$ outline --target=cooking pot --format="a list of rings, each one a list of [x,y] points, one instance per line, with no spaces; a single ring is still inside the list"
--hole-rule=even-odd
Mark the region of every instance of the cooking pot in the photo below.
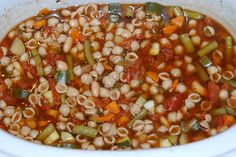
[[[78,150],[59,148],[41,145],[22,140],[13,136],[2,130],[0,130],[0,151],[9,156],[26,157],[76,157],[80,156],[84,157],[88,156],[105,157],[113,157],[130,156],[141,157],[146,156],[151,157],[155,157],[159,156],[164,157],[182,157],[186,156],[196,157],[200,157],[221,156],[227,152],[229,152],[236,148],[236,126],[234,126],[222,133],[201,141],[179,146],[175,146],[167,148],[162,148],[142,150],[120,151],[104,151],[98,150],[94,151]],[[84,0],[13,0],[0,0],[0,38],[3,38],[6,33],[14,26],[21,21],[34,15],[41,9],[45,7],[52,9],[75,5],[84,4],[89,2]],[[179,5],[185,8],[195,10],[210,16],[218,21],[226,27],[232,35],[236,38],[236,0],[209,0],[205,1],[193,0],[160,0],[156,1],[165,5]],[[128,3],[143,3],[146,1],[140,0],[111,0],[107,1],[97,0],[93,0],[94,3],[107,3],[111,2]]]

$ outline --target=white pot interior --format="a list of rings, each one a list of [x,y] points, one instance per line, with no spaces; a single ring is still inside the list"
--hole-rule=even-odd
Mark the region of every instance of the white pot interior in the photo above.
[[[69,156],[73,157],[78,156],[104,156],[102,157],[111,156],[122,156],[128,156],[133,155],[137,157],[142,156],[166,156],[180,157],[185,156],[198,157],[219,155],[236,148],[236,138],[236,127],[233,127],[225,132],[208,139],[183,146],[179,146],[175,147],[149,150],[129,151],[110,152],[104,151],[95,151],[69,150],[64,149],[38,145],[21,140],[10,135],[3,131],[0,131],[0,150],[8,154],[13,154],[20,157],[26,156],[31,157],[50,157],[55,156],[60,157]],[[14,26],[21,21],[34,15],[42,8],[47,7],[50,9],[59,8],[74,5],[84,4],[89,2],[84,0],[62,0],[58,3],[54,0],[18,0],[10,1],[0,0],[0,22],[1,24],[0,39]],[[208,15],[220,22],[229,30],[232,35],[236,38],[236,15],[235,17],[236,9],[236,0],[230,0],[225,1],[221,0],[209,0],[205,1],[193,0],[158,0],[158,2],[163,4],[178,5],[190,9],[195,10]],[[127,0],[111,0],[105,2],[135,3],[142,3],[145,1],[137,0],[133,1]],[[105,3],[101,0],[95,0],[90,2]]]

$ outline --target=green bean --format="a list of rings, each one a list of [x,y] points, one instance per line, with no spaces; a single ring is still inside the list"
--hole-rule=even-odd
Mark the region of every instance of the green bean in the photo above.
[[[220,83],[225,83],[233,87],[234,88],[236,88],[236,81],[232,80],[226,80],[222,78],[222,79],[219,80]]]
[[[184,16],[186,16],[186,17],[191,19],[200,20],[204,18],[205,17],[201,14],[197,12],[192,11],[184,10]]]
[[[52,133],[56,130],[53,124],[51,122],[47,127],[43,129],[43,130],[39,135],[37,138],[37,140],[43,141],[45,139]]]
[[[210,59],[208,58],[210,57],[204,56],[200,58],[199,61],[202,65],[206,68],[212,65],[212,63]]]
[[[67,81],[70,81],[74,79],[73,68],[73,63],[74,65],[73,61],[73,57],[69,54],[67,55],[66,56],[66,61],[68,65],[67,76],[68,77]]]
[[[31,52],[33,58],[34,58],[37,71],[37,72],[39,76],[43,76],[44,75],[44,71],[42,65],[42,61],[40,56],[37,50],[38,49],[33,49]]]
[[[201,63],[200,65],[197,61],[195,64],[195,65],[197,72],[197,73],[202,80],[203,81],[205,82],[209,80],[209,79],[208,75],[206,71],[201,65]]]
[[[218,108],[212,111],[211,113],[213,116],[224,115],[226,114],[226,112],[225,108],[221,107],[219,108]]]
[[[87,61],[92,67],[95,63],[95,61],[92,54],[91,49],[90,43],[89,40],[85,40],[84,44],[84,48],[85,56],[87,60]]]
[[[96,129],[82,125],[77,125],[72,129],[72,133],[75,134],[77,134],[87,136],[93,138],[95,138],[97,136],[98,132]]]
[[[184,16],[184,15],[180,7],[178,6],[174,6],[172,9],[172,10],[176,17],[179,16]]]
[[[124,8],[125,17],[131,18],[134,17],[134,9],[129,6],[130,5],[125,5]]]
[[[193,53],[195,50],[194,46],[188,34],[186,33],[181,35],[180,34],[180,39],[188,53]]]
[[[235,110],[229,106],[225,104],[223,106],[227,113],[235,117],[236,117],[236,110]]]
[[[66,99],[66,95],[65,94],[61,94],[60,97],[61,104],[64,104]]]
[[[232,59],[233,49],[233,38],[230,36],[226,36],[225,39],[226,51],[226,55],[225,53],[226,57],[226,63],[230,63]]]
[[[28,96],[29,92],[27,90],[21,89],[16,88],[16,89],[13,90],[13,96],[16,98],[26,98]]]
[[[161,15],[163,12],[164,7],[160,4],[155,2],[148,2],[146,3],[145,4],[144,9],[147,15],[155,14],[156,15]]]
[[[144,119],[147,115],[147,113],[148,113],[146,109],[142,109],[140,113],[135,116],[128,124],[129,127],[131,128],[135,121],[138,120]]]
[[[218,43],[215,41],[213,41],[209,43],[205,46],[199,50],[198,49],[197,54],[201,57],[205,56],[206,55],[214,50],[218,47]]]

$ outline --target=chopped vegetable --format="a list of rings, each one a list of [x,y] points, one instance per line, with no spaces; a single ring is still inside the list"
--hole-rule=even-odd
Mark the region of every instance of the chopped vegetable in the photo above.
[[[121,138],[116,141],[116,145],[120,146],[121,147],[130,147],[131,146],[131,142],[129,138],[130,137],[124,137],[122,138]]]
[[[16,98],[26,98],[29,94],[30,93],[26,90],[16,88],[16,89],[13,90],[13,96]]]
[[[66,54],[66,59],[68,66],[67,74],[68,80],[69,81],[73,80],[74,78],[73,69],[73,65],[74,65],[72,56],[69,54],[67,56]]]
[[[57,118],[59,115],[60,114],[58,110],[50,109],[51,110],[47,110],[46,113],[51,116],[55,118]]]
[[[174,18],[171,20],[171,24],[172,24],[178,27],[182,27],[184,23],[185,19],[185,17],[181,16],[177,16],[179,17]]]
[[[219,82],[228,84],[229,85],[233,87],[234,88],[236,88],[236,81],[232,80],[226,80],[222,78],[222,80],[221,78]]]
[[[155,104],[154,100],[150,100],[146,102],[145,102],[143,106],[144,108],[148,110],[151,114],[154,114],[155,112]]]
[[[145,4],[145,8],[144,9],[147,15],[155,14],[156,15],[161,15],[163,12],[163,8],[164,8],[161,4],[154,2],[148,2],[146,3]]]
[[[74,143],[75,141],[75,139],[73,135],[71,135],[71,133],[63,131],[61,133],[61,141],[67,143]]]
[[[35,28],[33,29],[39,29],[46,25],[47,23],[48,22],[44,19],[40,20],[39,20],[35,22],[33,27]]]
[[[118,23],[119,21],[119,15],[121,14],[120,3],[109,3],[108,7],[108,11],[110,15],[109,16],[109,21],[112,23]]]
[[[112,113],[108,113],[107,115],[103,116],[94,116],[90,118],[96,122],[100,123],[107,122],[111,121],[114,117],[114,114]]]
[[[184,101],[185,96],[183,95],[185,94],[175,94],[165,99],[164,106],[165,109],[169,111],[177,111],[182,105]]]
[[[208,74],[207,73],[205,69],[201,66],[202,65],[197,62],[194,63],[196,64],[194,64],[196,68],[198,76],[202,79],[201,80],[205,82],[209,80]]]
[[[168,147],[172,146],[172,145],[169,140],[170,139],[160,139],[160,147]]]
[[[198,49],[197,54],[201,57],[205,56],[206,55],[214,50],[218,47],[218,43],[215,41],[213,41],[209,43],[205,46],[199,50]]]
[[[33,49],[31,52],[31,53],[34,58],[36,66],[37,72],[39,76],[44,76],[44,72],[42,64],[42,61],[37,49]]]
[[[192,41],[187,33],[180,35],[180,39],[183,44],[185,48],[188,53],[192,53],[195,52],[195,49],[193,44]]]
[[[16,37],[13,41],[10,48],[11,53],[16,55],[19,56],[20,56],[26,51],[25,46],[23,42],[20,38]]]
[[[43,141],[45,139],[51,134],[55,131],[56,131],[56,129],[52,123],[50,123],[47,127],[43,129],[41,133],[38,135],[37,140]]]
[[[146,71],[146,76],[150,77],[154,82],[158,82],[159,80],[158,74],[157,73],[152,71],[148,71],[147,73]]]
[[[167,137],[171,144],[173,145],[177,145],[178,141],[178,136],[175,136],[171,135]]]
[[[110,103],[104,108],[106,109],[113,113],[119,113],[120,112],[120,108],[118,104],[114,101]]]
[[[226,114],[226,112],[225,108],[221,107],[222,108],[218,108],[212,111],[211,113],[213,116],[224,115]]]
[[[192,82],[192,89],[196,92],[202,96],[206,96],[207,94],[207,89],[200,83],[196,80]]]
[[[226,36],[225,39],[226,50],[224,51],[226,51],[225,54],[226,59],[226,63],[231,63],[233,52],[233,38],[230,36]]]
[[[118,121],[118,124],[121,125],[127,124],[129,122],[129,118],[125,116],[121,116]]]
[[[79,147],[75,144],[67,143],[63,143],[62,146],[63,148],[76,149]]]
[[[44,97],[47,98],[50,103],[53,103],[54,98],[53,100],[53,94],[51,90],[50,90],[44,93],[43,94]]]
[[[154,42],[156,43],[153,43],[151,49],[149,51],[149,55],[150,55],[154,56],[159,54],[160,52],[160,44],[158,42]]]
[[[131,18],[134,17],[134,10],[131,6],[127,5],[125,6],[124,7],[124,13],[125,17]]]
[[[97,136],[98,132],[96,129],[86,126],[82,125],[77,125],[73,127],[72,132],[73,134],[77,134],[87,136],[93,138],[95,138]]]
[[[200,58],[199,61],[202,65],[202,66],[206,68],[212,65],[212,63],[209,57],[208,56],[204,56]]]
[[[168,25],[170,26],[167,26],[162,29],[165,34],[170,35],[176,31],[177,27],[173,25]]]
[[[148,111],[146,109],[142,109],[140,113],[135,116],[128,124],[129,127],[133,127],[132,126],[136,120],[140,120],[145,118],[147,115]]]
[[[55,131],[51,133],[43,142],[48,145],[53,143],[59,139],[60,137],[58,133],[56,132],[58,131]]]
[[[69,71],[68,73],[65,71],[56,71],[54,75],[54,77],[57,83],[66,83],[68,80],[68,75]]]
[[[197,12],[192,11],[184,10],[184,16],[186,16],[186,17],[191,19],[200,20],[204,18],[205,17],[201,14]]]
[[[172,10],[176,17],[180,16],[184,16],[184,15],[180,7],[178,6],[174,6]]]
[[[223,105],[223,106],[227,113],[235,117],[236,117],[236,110],[227,105]]]
[[[84,45],[84,50],[85,56],[87,60],[87,61],[92,67],[95,63],[95,61],[92,54],[91,49],[90,43],[89,40],[85,40]]]
[[[147,100],[146,99],[146,98],[141,95],[142,96],[138,96],[140,97],[136,100],[135,104],[139,105],[141,108]]]

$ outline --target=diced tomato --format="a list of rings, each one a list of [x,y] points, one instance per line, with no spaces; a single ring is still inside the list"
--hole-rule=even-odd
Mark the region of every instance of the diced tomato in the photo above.
[[[129,82],[136,76],[140,75],[142,71],[141,70],[141,63],[142,63],[141,59],[138,59],[132,66],[128,67],[125,68],[125,70],[127,82]]]
[[[57,52],[50,52],[46,55],[45,59],[49,65],[50,63],[51,66],[55,66],[56,65],[56,61],[59,60],[65,60],[65,55],[56,53]]]
[[[221,89],[230,90],[233,88],[229,85],[225,83],[224,83],[221,88]]]
[[[165,48],[166,49],[162,49],[159,56],[162,61],[172,61],[174,59],[175,53],[174,54],[173,50]]]
[[[50,26],[45,26],[43,29],[43,31],[49,35],[52,33],[52,27]]]
[[[120,97],[117,101],[118,104],[129,104],[129,101],[125,98],[126,97],[122,95],[121,97],[120,95]]]
[[[205,25],[207,26],[211,26],[212,25],[212,21],[211,18],[207,17],[205,17],[204,22]]]
[[[208,83],[208,97],[211,102],[215,105],[219,105],[219,95],[220,89],[218,85],[211,81]]]
[[[54,102],[56,105],[60,105],[60,97],[59,92],[58,94],[55,88],[56,83],[55,80],[51,79],[47,80],[49,81],[49,86],[53,94]]]
[[[106,25],[107,21],[107,17],[106,16],[102,16],[100,19],[101,25]]]
[[[4,97],[7,93],[7,88],[6,84],[2,81],[1,80],[0,78],[0,98]]]
[[[122,42],[121,46],[125,49],[129,50],[131,48],[131,44],[134,39],[135,41],[135,37],[131,37],[126,39]]]
[[[30,74],[34,77],[37,77],[38,76],[37,71],[37,69],[31,65],[27,64],[29,63],[23,62],[22,65],[25,71],[26,71],[30,73],[32,73]]]
[[[185,96],[184,94],[176,94],[172,96],[171,96],[165,100],[164,104],[164,108],[168,110],[169,111],[177,111],[179,108],[180,110],[180,108],[184,102]]]
[[[111,102],[113,101],[109,98],[103,98],[101,99],[95,99],[94,101],[97,107],[103,107],[110,103]]]
[[[23,89],[31,89],[32,87],[32,80],[30,80],[24,77],[21,78],[21,79],[15,82],[16,87]]]
[[[18,101],[18,99],[13,97],[14,96],[6,95],[3,97],[2,98],[7,104],[12,105],[16,105]]]

